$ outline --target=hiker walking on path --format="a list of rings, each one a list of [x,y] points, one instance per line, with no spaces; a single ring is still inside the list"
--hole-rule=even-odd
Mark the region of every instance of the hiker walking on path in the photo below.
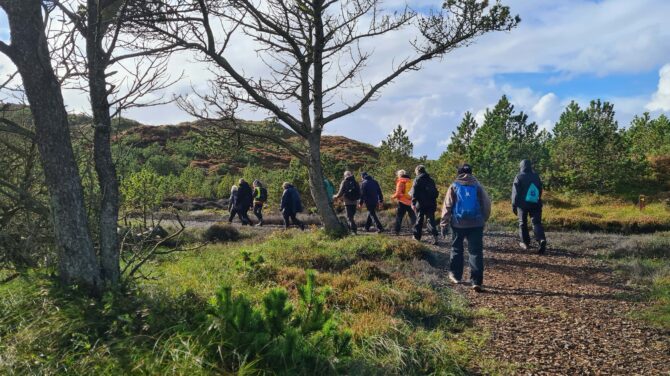
[[[236,202],[236,208],[237,213],[242,221],[242,225],[252,225],[251,221],[248,216],[248,210],[252,207],[253,203],[253,192],[251,186],[244,179],[240,179],[238,185],[237,197]]]
[[[305,230],[305,225],[297,218],[297,214],[303,211],[303,207],[301,201],[299,193],[293,185],[285,181],[282,186],[284,190],[281,199],[280,208],[283,218],[285,228],[288,229],[291,223],[297,226],[302,230]]]
[[[350,171],[344,171],[344,180],[341,182],[338,193],[333,196],[333,200],[342,198],[344,201],[348,223],[350,231],[356,234],[357,232],[357,226],[355,221],[355,217],[358,201],[361,197],[361,191],[359,186],[355,179],[354,174]]]
[[[383,204],[383,194],[379,183],[371,176],[366,171],[360,174],[362,178],[361,189],[361,196],[359,204],[361,208],[364,204],[367,209],[368,213],[367,219],[365,225],[365,230],[369,231],[374,221],[378,233],[385,231],[377,215],[377,208]]]
[[[460,283],[463,275],[464,253],[464,240],[467,239],[469,258],[471,283],[474,290],[478,292],[482,291],[484,267],[483,252],[483,232],[484,226],[491,213],[491,202],[485,190],[472,174],[472,169],[470,165],[464,164],[458,170],[457,178],[447,191],[442,210],[441,226],[452,226],[452,245],[450,259],[449,279],[454,283]]]
[[[437,199],[439,194],[435,182],[426,171],[425,166],[420,165],[415,168],[416,179],[415,178],[411,192],[412,206],[416,213],[418,219],[414,227],[413,237],[420,242],[422,235],[424,222],[427,220],[430,231],[434,238],[433,242],[434,246],[438,244],[438,231],[434,213],[437,209]]]
[[[231,224],[234,218],[237,214],[236,207],[237,198],[238,194],[238,187],[234,185],[231,188],[231,190],[229,200],[229,218],[228,220]]]
[[[257,226],[263,226],[263,216],[262,212],[268,196],[267,190],[259,180],[254,180],[253,185],[254,190],[253,199],[253,212],[258,220]]]
[[[396,188],[395,192],[392,197],[393,199],[397,200],[398,204],[394,229],[395,235],[399,235],[405,214],[409,216],[411,222],[411,226],[414,226],[416,222],[416,216],[411,206],[412,202],[410,194],[412,183],[409,176],[404,169],[397,171]]]
[[[542,224],[542,182],[539,176],[532,168],[531,160],[522,160],[520,164],[520,172],[516,177],[513,184],[511,198],[513,213],[518,216],[520,243],[521,249],[528,250],[530,243],[530,238],[528,226],[528,216],[530,216],[533,227],[534,236],[539,245],[539,254],[544,254],[546,250],[546,240],[544,230]]]

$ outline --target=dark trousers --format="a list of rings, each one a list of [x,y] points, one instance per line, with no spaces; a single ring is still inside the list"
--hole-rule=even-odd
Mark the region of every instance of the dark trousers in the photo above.
[[[253,212],[257,219],[258,219],[259,223],[263,221],[263,216],[262,212],[264,204],[262,203],[255,203],[253,208]]]
[[[468,245],[470,272],[470,277],[473,284],[478,285],[482,285],[483,281],[484,266],[483,253],[483,227],[471,228],[456,228],[452,227],[452,246],[450,258],[450,271],[457,279],[462,280],[464,264],[464,240],[467,239]]]
[[[420,240],[422,236],[423,224],[427,221],[429,226],[429,230],[434,237],[438,236],[437,224],[435,218],[435,214],[436,208],[428,208],[427,210],[419,209],[417,215],[417,221],[414,227],[413,235],[415,239]]]
[[[519,234],[522,242],[526,244],[530,244],[530,238],[528,226],[528,217],[530,216],[535,238],[539,242],[545,239],[544,229],[542,225],[542,208],[541,207],[534,209],[525,209],[517,208],[519,228]]]
[[[297,217],[297,213],[290,212],[286,211],[282,211],[282,214],[285,228],[288,229],[291,223],[297,226],[303,230],[304,230],[304,225]]]
[[[230,211],[229,222],[232,222],[235,216],[237,215],[241,221],[243,226],[244,225],[248,225],[252,224],[248,216],[248,212],[249,208],[247,207],[243,207],[239,208],[232,208]]]
[[[395,226],[394,230],[397,235],[400,231],[405,214],[409,216],[411,222],[411,226],[414,226],[416,223],[416,216],[413,209],[408,205],[399,202],[398,205],[396,216]]]
[[[368,211],[368,214],[365,226],[365,229],[368,230],[372,225],[374,223],[378,231],[379,231],[383,230],[383,226],[378,218],[376,211],[377,209],[377,205],[372,205],[366,204],[366,207]]]
[[[353,233],[357,233],[357,227],[355,219],[355,216],[357,208],[355,204],[353,205],[345,205],[347,219],[349,228]]]

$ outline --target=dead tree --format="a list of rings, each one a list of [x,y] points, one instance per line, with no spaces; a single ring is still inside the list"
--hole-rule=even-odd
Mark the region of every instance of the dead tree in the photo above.
[[[339,232],[341,226],[326,196],[321,163],[321,136],[325,126],[358,110],[380,94],[380,90],[404,73],[420,69],[423,63],[441,57],[455,49],[466,46],[485,33],[513,29],[521,19],[511,14],[509,8],[497,2],[493,4],[480,0],[446,0],[441,9],[428,14],[421,14],[406,8],[393,12],[382,10],[383,0],[297,0],[293,1],[277,0],[258,1],[248,0],[151,0],[144,6],[145,18],[137,17],[141,30],[164,43],[175,43],[195,51],[216,69],[215,94],[201,97],[205,105],[220,104],[218,98],[225,97],[230,102],[264,109],[279,121],[268,123],[289,128],[301,138],[300,144],[290,144],[271,131],[260,131],[234,126],[238,132],[264,138],[283,146],[308,166],[311,192],[326,229]],[[391,33],[397,34],[409,28],[414,28],[412,40],[407,41],[407,54],[388,64],[388,70],[376,80],[369,79],[365,68],[372,56],[372,50],[364,50],[364,45]],[[261,78],[244,74],[244,67],[231,63],[229,46],[239,32],[254,41],[259,58],[266,63],[269,73]],[[226,110],[219,116],[230,115]]]
[[[60,279],[67,285],[79,285],[95,294],[99,293],[102,285],[100,273],[93,243],[89,231],[82,186],[72,147],[68,119],[59,82],[52,67],[45,29],[42,4],[41,0],[0,0],[0,6],[8,16],[11,38],[10,44],[0,41],[0,51],[9,57],[19,71],[34,120],[35,136],[50,198],[50,208],[53,220],[54,230],[59,248],[58,266]]]
[[[89,93],[94,130],[93,143],[94,164],[101,192],[98,230],[100,241],[99,257],[103,280],[110,285],[116,285],[120,279],[119,256],[120,252],[117,231],[119,215],[119,185],[111,150],[112,119],[116,113],[134,107],[145,107],[166,103],[160,98],[148,101],[141,97],[169,87],[173,82],[167,74],[167,58],[173,49],[170,44],[156,48],[147,47],[139,38],[130,36],[124,32],[129,12],[138,0],[93,0],[71,1],[52,0],[53,4],[65,15],[61,30],[53,34],[54,49],[58,58],[63,82],[73,81],[77,87]],[[83,49],[79,48],[80,43],[84,45]]]

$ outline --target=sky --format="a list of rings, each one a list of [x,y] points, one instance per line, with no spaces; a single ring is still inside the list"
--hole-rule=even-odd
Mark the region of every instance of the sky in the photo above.
[[[466,111],[473,112],[480,123],[486,110],[492,107],[502,95],[507,95],[517,110],[525,112],[543,128],[551,129],[567,104],[573,100],[585,106],[593,99],[603,99],[614,103],[619,125],[625,127],[635,115],[648,111],[657,116],[663,113],[670,114],[670,28],[667,23],[667,16],[670,12],[670,0],[504,0],[522,19],[520,26],[509,32],[491,33],[477,39],[474,44],[451,52],[442,59],[427,63],[419,70],[401,76],[381,91],[381,96],[355,113],[330,124],[324,133],[341,135],[377,145],[398,125],[405,127],[415,147],[415,155],[436,158],[445,150],[451,135]],[[372,81],[390,70],[393,62],[409,53],[407,42],[412,38],[412,30],[404,30],[392,36],[382,37],[361,47],[374,52],[363,77]],[[183,79],[162,93],[169,98],[173,95],[187,95],[191,89],[206,90],[208,81],[212,76],[205,65],[189,53],[180,53],[171,60],[169,69],[175,77],[183,73]],[[132,110],[123,115],[148,124],[172,124],[190,120],[190,116],[173,104]],[[241,38],[231,45],[230,55],[233,63],[243,67],[245,74],[258,77],[268,73],[255,53],[253,41]],[[68,110],[74,112],[87,112],[88,103],[84,93],[65,89],[64,93]],[[408,0],[410,7],[421,10],[442,3],[438,0]],[[0,56],[0,78],[12,72],[14,68],[5,56]],[[268,113],[247,108],[240,116],[250,119],[266,118]],[[336,107],[355,101],[358,92],[345,91]],[[7,20],[0,14],[0,39],[8,41]],[[403,0],[388,0],[384,3],[390,8],[402,5]]]

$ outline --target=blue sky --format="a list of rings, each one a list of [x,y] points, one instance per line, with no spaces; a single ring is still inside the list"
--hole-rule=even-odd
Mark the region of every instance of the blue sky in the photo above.
[[[585,105],[591,100],[599,98],[613,102],[620,126],[627,126],[634,115],[649,111],[655,116],[670,112],[670,31],[666,17],[670,12],[670,0],[560,0],[502,0],[523,18],[520,26],[511,32],[488,34],[478,39],[474,45],[454,51],[441,60],[425,64],[422,70],[402,76],[382,91],[382,96],[354,114],[330,125],[326,133],[344,135],[377,145],[398,124],[408,129],[415,146],[415,154],[436,158],[447,146],[451,133],[460,121],[465,111],[472,111],[481,122],[486,108],[494,105],[503,94],[508,96],[517,109],[527,112],[532,120],[550,130],[566,104],[573,100]],[[377,39],[374,44],[361,46],[374,52],[363,77],[371,82],[390,69],[393,61],[409,53],[407,42],[413,36],[410,29],[390,37]],[[191,88],[206,90],[211,73],[190,54],[174,56],[170,69],[176,75],[184,72],[184,79],[166,91],[165,95],[187,94]],[[189,120],[189,116],[172,104],[157,108],[136,109],[125,115],[149,124],[167,124]],[[246,74],[257,77],[267,74],[267,69],[259,62],[252,41],[241,39],[231,48],[232,61],[243,66]],[[87,111],[86,95],[72,90],[64,90],[70,111]],[[410,7],[421,9],[440,4],[440,0],[408,0]],[[265,118],[267,113],[247,108],[241,115],[248,118]],[[14,68],[3,56],[0,60],[0,75],[9,74]],[[357,92],[344,92],[338,107],[355,100]],[[7,40],[7,22],[0,17],[0,38]],[[388,8],[404,5],[404,0],[385,0]]]

